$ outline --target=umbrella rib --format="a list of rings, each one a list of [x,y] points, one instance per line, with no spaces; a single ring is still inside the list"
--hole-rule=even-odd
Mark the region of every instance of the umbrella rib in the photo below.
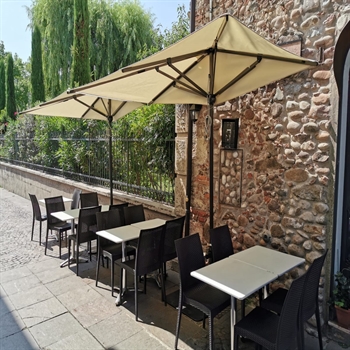
[[[186,54],[173,57],[169,57],[164,59],[152,62],[139,65],[131,66],[120,69],[123,73],[128,72],[140,70],[147,68],[154,68],[163,66],[167,66],[169,63],[169,59],[173,63],[174,63],[198,56],[202,56],[202,55],[206,56],[208,52],[208,49],[205,49],[194,52],[193,52]]]
[[[244,51],[227,50],[218,48],[217,51],[221,53],[225,53],[234,55],[238,55],[252,57],[260,57],[265,59],[269,59],[279,61],[308,65],[313,66],[317,66],[319,62],[308,60],[304,60],[302,59],[277,56],[270,55],[257,53],[243,52]]]
[[[207,94],[203,89],[186,75],[187,74],[182,72],[174,66],[170,61],[169,63],[169,67],[170,67],[184,79],[186,80],[196,88],[201,94],[201,95],[206,96]],[[191,89],[191,87],[184,83],[178,80],[180,78],[176,78],[175,83],[183,84],[185,86]],[[197,65],[199,61],[198,62],[197,60],[195,65],[192,65],[191,69],[196,65]],[[157,70],[161,73],[163,73],[164,72]]]
[[[83,114],[81,118],[84,118],[90,109],[91,110],[92,110],[104,117],[107,118],[107,115],[104,114],[98,110],[93,107],[93,106],[97,101],[100,98],[97,98],[93,104],[91,106],[82,101],[81,101],[74,96],[73,98],[78,102],[88,108],[88,110]]]
[[[119,107],[113,112],[113,115],[112,113],[110,114],[113,119],[115,115],[123,108],[126,103],[126,101],[123,101]]]
[[[248,67],[246,68],[238,75],[222,88],[216,93],[215,92],[215,96],[219,95],[237,82],[254,69],[261,61],[261,57],[258,57],[256,61]]]

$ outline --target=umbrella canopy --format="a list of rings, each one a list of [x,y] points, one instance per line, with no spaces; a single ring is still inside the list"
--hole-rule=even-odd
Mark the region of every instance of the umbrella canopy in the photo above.
[[[208,105],[210,119],[213,119],[213,106],[217,105],[268,84],[317,65],[316,61],[308,60],[293,54],[271,43],[248,28],[228,13],[221,16],[169,47],[149,57],[113,73],[92,83],[73,89],[67,92],[79,92],[109,98],[116,98],[122,100],[142,102],[148,104],[156,103],[171,104],[195,104]],[[213,172],[213,122],[210,123],[209,167],[210,186],[209,191],[210,228],[213,228],[214,199]]]
[[[74,94],[68,94],[65,92],[53,99],[37,106],[22,112],[19,114],[30,114],[46,116],[59,116],[73,118],[86,119],[103,120],[107,121],[110,129],[111,129],[111,122],[120,118],[145,104],[138,102],[132,102],[101,98],[96,96],[85,95],[80,93]],[[112,134],[110,130],[109,134],[109,162],[110,184],[110,203],[113,204],[113,181],[112,140]]]

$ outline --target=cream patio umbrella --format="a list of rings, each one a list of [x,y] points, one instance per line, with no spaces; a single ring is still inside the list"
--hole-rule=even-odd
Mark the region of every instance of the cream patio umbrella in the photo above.
[[[271,43],[248,28],[228,13],[221,16],[167,48],[149,57],[115,72],[92,83],[70,90],[68,94],[77,92],[109,98],[115,98],[128,101],[136,101],[148,104],[156,103],[171,104],[195,104],[208,105],[209,119],[213,119],[213,107],[265,85],[314,66],[319,63],[295,55]],[[211,122],[209,152],[210,204],[210,227],[213,227],[213,124]]]
[[[108,131],[109,145],[109,152],[110,196],[110,204],[113,204],[113,171],[112,142],[111,123],[145,104],[138,102],[132,102],[101,98],[96,96],[86,95],[80,93],[74,94],[68,94],[65,92],[53,99],[40,105],[24,111],[19,114],[29,114],[47,116],[57,116],[82,119],[104,120],[108,122],[109,132]]]

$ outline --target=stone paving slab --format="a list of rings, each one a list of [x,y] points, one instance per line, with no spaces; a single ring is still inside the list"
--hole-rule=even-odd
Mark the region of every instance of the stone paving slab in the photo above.
[[[2,339],[14,334],[15,334],[21,331],[25,328],[25,325],[18,312],[18,311],[14,310],[13,311],[6,313],[1,317],[0,328],[0,339]]]
[[[74,334],[83,331],[84,329],[74,317],[70,313],[66,313],[58,316],[36,325],[30,328],[31,333],[41,348],[46,348],[46,347]],[[73,350],[73,343],[72,348]]]
[[[2,285],[7,295],[10,295],[18,293],[24,291],[26,291],[37,286],[41,284],[41,281],[34,275],[32,274],[21,278],[4,283]]]
[[[54,297],[51,298],[27,307],[23,308],[19,310],[19,314],[24,322],[27,328],[29,328],[35,325],[46,321],[50,319],[65,313],[68,311],[59,301],[59,300]]]
[[[45,350],[73,350],[71,349],[78,350],[103,350],[104,348],[91,334],[88,330],[84,330],[77,333],[71,335],[57,342],[45,347]]]
[[[25,329],[22,331],[7,337],[0,340],[0,348],[5,350],[40,350],[39,346],[36,342],[33,337],[27,329]]]

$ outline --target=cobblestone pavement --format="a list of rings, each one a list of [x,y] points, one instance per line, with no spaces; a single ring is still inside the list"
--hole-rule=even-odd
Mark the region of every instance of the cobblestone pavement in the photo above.
[[[39,261],[43,256],[43,246],[39,246],[38,242],[39,234],[39,222],[36,222],[35,227],[33,241],[30,240],[31,236],[32,210],[30,201],[0,188],[0,272],[22,266],[30,262]],[[46,224],[43,224],[42,240],[45,236]],[[42,212],[45,212],[44,207]]]

